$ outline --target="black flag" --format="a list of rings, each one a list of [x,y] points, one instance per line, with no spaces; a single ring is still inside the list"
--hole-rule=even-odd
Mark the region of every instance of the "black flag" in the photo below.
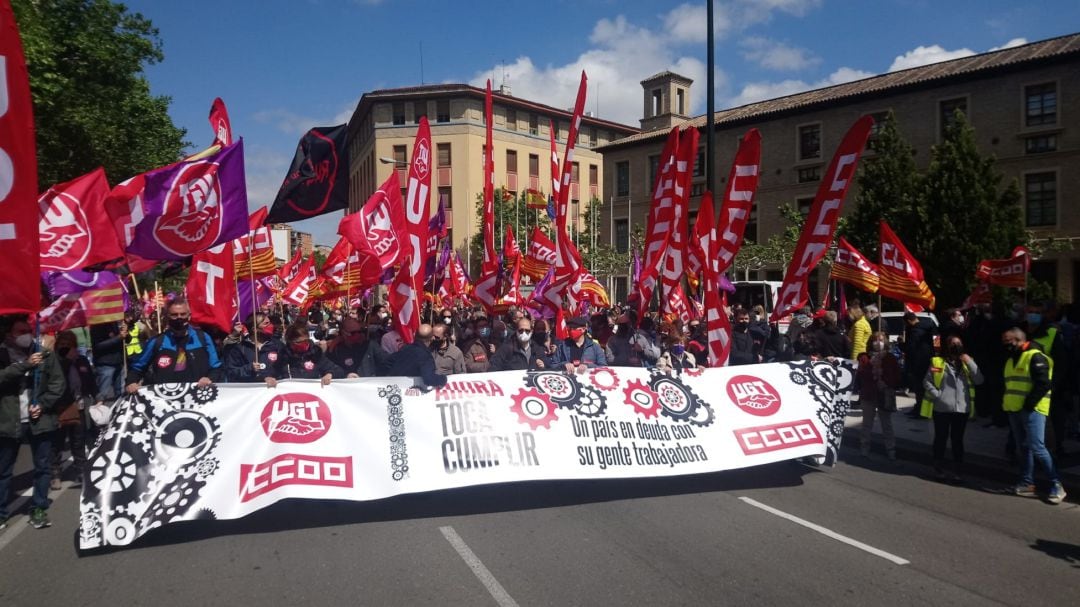
[[[348,208],[348,180],[349,162],[347,140],[347,123],[333,127],[315,127],[308,131],[300,140],[292,163],[267,216],[266,223],[281,223],[301,220]]]

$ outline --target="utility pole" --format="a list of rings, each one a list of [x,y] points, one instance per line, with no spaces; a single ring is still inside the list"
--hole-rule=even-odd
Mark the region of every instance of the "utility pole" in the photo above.
[[[707,189],[716,196],[714,171],[715,153],[715,131],[714,124],[715,102],[715,63],[714,58],[715,54],[714,41],[714,0],[707,0],[707,83],[706,164]],[[709,219],[715,220],[715,216]],[[719,200],[723,200],[722,195]]]

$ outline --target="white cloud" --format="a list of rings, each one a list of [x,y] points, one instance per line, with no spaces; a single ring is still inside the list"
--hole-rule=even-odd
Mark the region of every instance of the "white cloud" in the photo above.
[[[1024,45],[1028,43],[1027,39],[1023,37],[1019,37],[1011,39],[1003,45],[995,47],[990,48],[989,52],[1000,50],[1002,50]]]
[[[825,78],[815,82],[808,82],[796,79],[789,79],[777,82],[755,82],[744,85],[740,93],[726,102],[728,107],[736,107],[754,102],[786,96],[809,90],[831,86],[869,77],[875,74],[848,67],[841,67]]]
[[[714,34],[717,39],[723,39],[732,34],[758,24],[768,22],[778,12],[798,17],[821,5],[821,0],[731,0],[726,2],[718,2],[714,7]],[[663,16],[664,30],[675,43],[697,44],[705,41],[707,37],[707,10],[703,3],[686,3],[678,6]]]
[[[273,108],[255,112],[251,117],[257,122],[264,124],[270,124],[283,133],[299,137],[313,127],[320,126],[331,126],[348,122],[359,100],[358,98],[349,102],[341,104],[332,116],[312,116],[301,114],[285,108]]]
[[[822,60],[805,49],[792,47],[780,42],[774,41],[761,37],[750,37],[743,40],[740,44],[743,48],[742,56],[748,60],[754,62],[767,69],[782,71],[795,71],[805,69],[819,64]]]
[[[976,53],[967,47],[955,50],[948,50],[937,44],[929,46],[919,46],[895,58],[888,70],[889,72],[907,69],[974,55]]]

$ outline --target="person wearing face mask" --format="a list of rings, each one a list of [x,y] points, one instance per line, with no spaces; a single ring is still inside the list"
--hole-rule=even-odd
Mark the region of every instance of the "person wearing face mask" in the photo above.
[[[337,337],[328,343],[326,354],[330,360],[341,368],[346,378],[373,377],[378,375],[379,362],[385,355],[380,345],[368,339],[368,331],[356,320],[352,318],[343,318]]]
[[[444,337],[449,343],[453,344],[458,341],[458,330],[455,321],[454,311],[451,308],[447,308],[441,311],[440,322],[445,328],[445,333]]]
[[[905,383],[908,389],[914,393],[915,405],[907,415],[915,419],[920,419],[919,408],[923,398],[923,380],[930,365],[930,361],[934,354],[933,327],[912,312],[905,312],[903,317],[905,325],[903,349]]]
[[[666,323],[661,325],[660,333],[664,336],[662,351],[655,366],[657,370],[668,373],[680,373],[684,370],[697,368],[697,362],[695,356],[686,350],[685,339],[675,326]]]
[[[200,329],[190,325],[190,309],[185,300],[176,299],[167,306],[168,329],[148,342],[141,356],[131,362],[129,368],[127,392],[134,394],[143,385],[152,385],[166,383],[196,383],[203,387],[224,380],[224,369],[213,340]]]
[[[611,366],[628,366],[633,367],[654,366],[662,351],[652,340],[643,329],[636,329],[637,313],[629,309],[616,319],[616,332],[607,343],[606,356]]]
[[[417,330],[414,341],[406,345],[398,352],[392,356],[389,375],[396,377],[400,376],[418,378],[425,386],[436,388],[446,385],[447,376],[436,372],[434,358],[432,353],[433,327],[428,324],[421,324]]]
[[[586,326],[586,321],[580,318],[574,318],[567,321],[568,337],[559,343],[552,359],[553,366],[563,368],[569,373],[585,373],[588,369],[607,366],[607,362],[603,349],[587,335]]]
[[[749,331],[750,321],[750,313],[744,308],[735,309],[731,346],[728,362],[729,366],[756,364],[761,362],[761,349]]]
[[[1028,338],[1037,344],[1043,353],[1061,370],[1063,364],[1067,365],[1067,357],[1064,339],[1056,320],[1056,302],[1046,302],[1042,305],[1029,306],[1026,314],[1027,332]],[[1050,425],[1045,439],[1049,450],[1059,458],[1065,456],[1064,442],[1066,437],[1067,414],[1069,409],[1067,402],[1070,398],[1070,391],[1066,386],[1072,375],[1067,372],[1058,372],[1052,380],[1051,404],[1049,416]]]
[[[966,353],[960,337],[952,333],[946,338],[944,356],[934,356],[924,379],[924,397],[920,407],[921,417],[934,418],[933,458],[935,474],[938,479],[958,483],[962,481],[960,473],[964,457],[964,434],[968,418],[974,416],[975,406],[975,385],[983,383],[983,376],[974,360]],[[953,469],[947,472],[944,465],[945,447],[951,440]]]
[[[805,306],[793,313],[786,335],[787,348],[781,355],[782,360],[802,360],[812,353],[812,338],[813,312],[809,306]]]
[[[334,378],[344,378],[344,371],[327,356],[310,338],[302,325],[291,325],[285,332],[285,347],[276,363],[268,366],[267,375],[264,380],[268,387],[275,387],[278,380],[291,379],[319,379],[323,385],[329,385]]]
[[[50,502],[48,495],[51,477],[51,458],[53,435],[58,427],[58,417],[54,407],[65,391],[66,384],[59,357],[52,352],[39,350],[36,346],[31,327],[23,317],[13,319],[9,317],[4,342],[0,350],[0,529],[6,528],[9,516],[8,501],[13,469],[19,452],[20,442],[29,442],[33,463],[33,473],[30,523],[36,528],[47,528],[51,524],[46,513]],[[35,372],[39,372],[36,383]]]
[[[265,375],[265,365],[259,361],[258,350],[263,350],[268,342],[273,340],[273,327],[263,313],[248,316],[244,324],[238,324],[230,335],[225,338],[222,350],[222,356],[226,381],[236,383],[262,382]],[[257,350],[255,342],[256,335],[259,342]]]
[[[462,352],[449,338],[449,326],[445,324],[439,324],[432,327],[432,353],[434,358],[436,373],[443,375],[457,374],[466,372],[464,356]]]
[[[890,460],[895,460],[895,437],[892,421],[892,414],[896,409],[895,391],[899,386],[901,381],[899,362],[887,348],[888,340],[884,331],[870,334],[868,344],[869,350],[859,355],[856,376],[859,394],[859,402],[862,412],[861,442],[860,449],[863,456],[868,458],[871,448],[871,439],[875,418],[880,419],[887,455]]]
[[[517,321],[515,331],[515,338],[502,345],[491,358],[491,371],[522,370],[535,370],[547,368],[544,351],[536,345],[533,339],[533,324],[531,320],[523,317]]]
[[[480,373],[487,372],[490,368],[490,357],[495,353],[495,346],[490,342],[491,328],[487,318],[482,316],[475,319],[473,333],[467,330],[464,336],[465,340],[461,347],[465,362],[467,373]]]
[[[54,405],[58,419],[58,430],[54,433],[51,488],[58,491],[61,487],[61,455],[65,445],[69,446],[73,462],[73,486],[80,486],[86,462],[85,441],[85,408],[96,400],[97,388],[93,369],[90,361],[79,353],[76,335],[69,329],[56,334],[53,349],[59,361],[66,381],[66,387],[63,394]]]
[[[1024,497],[1033,497],[1037,495],[1034,479],[1034,466],[1036,459],[1045,470],[1052,485],[1046,499],[1052,504],[1058,504],[1066,497],[1052,458],[1044,443],[1047,417],[1051,408],[1051,391],[1053,371],[1053,361],[1039,350],[1038,344],[1029,340],[1022,329],[1012,328],[1002,334],[1002,343],[1009,355],[1004,369],[1005,389],[1003,408],[1007,412],[1014,437],[1021,448],[1021,461],[1022,472],[1020,481],[1013,489],[1014,494]]]
[[[694,356],[698,366],[705,367],[709,366],[708,361],[708,341],[704,323],[697,319],[693,319],[688,324],[688,338],[686,342],[686,350]]]

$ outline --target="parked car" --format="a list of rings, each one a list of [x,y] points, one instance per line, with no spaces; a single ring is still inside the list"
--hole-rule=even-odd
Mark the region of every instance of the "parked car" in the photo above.
[[[881,324],[881,330],[884,330],[887,334],[891,343],[902,343],[904,334],[905,325],[903,317],[906,312],[882,312],[879,317]],[[938,328],[939,324],[937,318],[933,313],[927,312],[917,313],[920,324],[925,327],[931,328],[934,334],[934,342],[936,348],[939,344]],[[878,321],[876,318],[871,324],[871,329],[875,331],[879,330]]]

